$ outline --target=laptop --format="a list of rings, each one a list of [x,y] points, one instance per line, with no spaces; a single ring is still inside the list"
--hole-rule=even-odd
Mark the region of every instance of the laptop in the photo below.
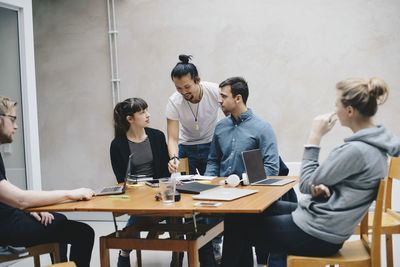
[[[216,188],[218,189],[208,190],[200,193],[200,194],[192,196],[193,199],[198,200],[219,200],[228,201],[243,197],[249,195],[253,194],[258,192],[258,190],[245,189],[229,188]]]
[[[250,185],[265,185],[278,186],[287,184],[291,182],[295,181],[295,179],[289,179],[291,178],[283,179],[279,179],[267,178],[265,172],[263,160],[260,149],[251,150],[242,152],[242,156],[244,164],[246,170]]]
[[[98,196],[105,195],[125,194],[127,180],[130,173],[131,167],[131,163],[133,155],[133,152],[129,157],[128,162],[127,171],[125,176],[123,185],[121,186],[113,186],[105,187],[101,189],[97,190],[95,190],[95,194]]]
[[[127,177],[125,177],[123,185],[117,186],[105,187],[101,189],[95,191],[96,196],[107,195],[124,194],[126,189],[126,187]]]
[[[211,189],[220,186],[218,185],[205,184],[196,182],[192,182],[190,183],[185,183],[181,185],[178,185],[176,186],[176,190],[181,193],[198,194],[202,192],[203,191]]]

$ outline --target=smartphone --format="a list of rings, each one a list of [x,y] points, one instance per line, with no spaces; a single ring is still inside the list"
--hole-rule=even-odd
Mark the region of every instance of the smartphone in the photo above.
[[[159,181],[155,179],[156,180],[149,180],[144,183],[152,187],[159,187]]]
[[[213,207],[217,207],[221,205],[221,203],[219,202],[197,202],[193,205],[198,206],[204,206]]]

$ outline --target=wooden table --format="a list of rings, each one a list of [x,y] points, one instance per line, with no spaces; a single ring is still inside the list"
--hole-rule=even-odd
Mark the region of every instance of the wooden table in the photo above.
[[[255,189],[259,192],[233,201],[206,201],[209,202],[223,202],[219,207],[202,207],[194,206],[194,203],[202,201],[193,200],[191,194],[181,194],[181,200],[171,205],[165,205],[160,201],[155,201],[155,196],[159,189],[150,187],[145,185],[131,186],[127,187],[125,195],[131,197],[127,199],[111,198],[108,196],[97,196],[89,201],[69,201],[54,205],[32,208],[26,211],[48,211],[53,212],[57,211],[62,212],[78,211],[93,212],[111,212],[115,215],[127,214],[138,216],[148,216],[153,218],[170,217],[187,217],[189,216],[193,218],[193,225],[178,226],[172,224],[170,229],[167,225],[156,226],[158,225],[149,223],[154,228],[160,228],[149,232],[150,237],[149,242],[145,241],[141,247],[143,249],[182,251],[188,251],[189,266],[198,266],[198,254],[197,250],[223,231],[223,221],[212,226],[196,225],[196,217],[200,214],[217,215],[221,216],[231,213],[261,213],[284,194],[292,188],[298,181],[298,177],[270,177],[273,178],[293,178],[297,181],[281,186],[246,186],[245,189]],[[109,267],[109,248],[116,248],[125,249],[132,245],[140,244],[134,240],[133,236],[145,228],[146,223],[136,224],[130,228],[119,232],[117,228],[115,232],[105,237],[100,237],[100,247],[101,267]],[[191,229],[191,235],[194,239],[189,248],[179,245],[179,239],[171,239],[169,245],[157,245],[157,239],[153,239],[157,233],[166,232],[178,232],[185,228]],[[211,182],[217,184],[223,178],[217,178]],[[116,228],[115,217],[114,217],[114,223]],[[108,245],[104,242],[110,241]]]

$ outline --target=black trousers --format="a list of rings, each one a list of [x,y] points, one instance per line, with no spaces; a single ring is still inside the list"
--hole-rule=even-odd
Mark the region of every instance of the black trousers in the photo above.
[[[46,243],[56,242],[60,244],[61,261],[67,261],[66,250],[66,244],[70,244],[71,247],[69,260],[75,262],[78,267],[89,267],[94,240],[94,230],[88,225],[80,222],[69,220],[63,215],[58,213],[53,213],[54,219],[52,223],[46,226],[45,226],[28,214],[17,209],[14,214],[5,220],[1,220],[0,225],[0,239],[1,245],[22,246],[31,246]]]
[[[262,251],[268,251],[274,253],[290,254],[306,256],[328,256],[337,252],[342,246],[342,244],[334,244],[321,240],[310,235],[301,230],[293,221],[291,213],[297,208],[297,203],[278,201],[271,205],[263,214],[238,214],[226,215],[224,223],[224,241],[223,248],[222,267],[253,267],[253,257],[252,246],[256,246]]]

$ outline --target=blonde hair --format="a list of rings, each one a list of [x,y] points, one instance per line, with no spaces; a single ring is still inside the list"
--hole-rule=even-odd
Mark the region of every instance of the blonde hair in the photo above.
[[[17,105],[17,102],[8,98],[4,96],[0,96],[0,114],[6,115],[12,111]]]
[[[388,85],[386,83],[382,78],[373,77],[368,80],[361,78],[349,78],[345,80],[341,81],[336,84],[337,89],[342,92],[341,102],[345,107],[350,106],[355,108],[363,115],[367,117],[372,117],[377,111],[377,106],[383,104],[387,100],[389,91]]]

